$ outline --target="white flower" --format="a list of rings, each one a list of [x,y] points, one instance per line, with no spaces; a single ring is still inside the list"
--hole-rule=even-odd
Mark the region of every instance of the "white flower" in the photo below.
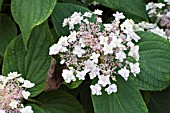
[[[76,81],[76,79],[73,73],[73,70],[70,70],[64,69],[62,73],[62,76],[63,78],[66,83],[70,83],[72,81]]]
[[[22,94],[25,100],[26,99],[27,100],[31,93],[28,91],[23,90],[22,93]]]
[[[137,62],[139,59],[139,46],[137,45],[133,47],[132,46],[128,54],[130,56],[131,56],[136,59]]]
[[[63,26],[64,28],[67,24],[68,26],[68,24],[70,20],[70,18],[65,18],[63,22]]]
[[[77,71],[76,77],[80,79],[78,80],[85,80],[86,72],[84,71],[79,72],[81,71]]]
[[[80,44],[83,49],[86,45],[85,44],[85,42],[86,42],[82,37],[79,41]]]
[[[104,76],[106,75],[99,75],[98,77],[99,79],[98,84],[99,84],[103,87],[104,87],[109,84],[111,84],[110,79],[110,75]]]
[[[104,25],[104,29],[107,31],[111,31],[109,30],[113,29],[113,25],[111,24],[102,24]]]
[[[71,17],[71,20],[76,23],[73,24],[78,24],[79,23],[80,25],[81,21],[82,19],[83,21],[83,16],[82,18],[80,11],[79,13],[75,12],[74,12]]]
[[[104,90],[107,91],[107,92],[109,95],[114,92],[114,93],[117,92],[117,85],[115,84],[110,84],[112,85],[108,85],[110,86]]]
[[[98,23],[101,23],[102,22],[102,18],[98,17],[97,20]]]
[[[25,80],[21,77],[17,78],[17,80],[21,83],[25,82],[23,81]]]
[[[102,15],[103,11],[101,10],[96,9],[93,13],[97,15]]]
[[[154,5],[153,2],[149,2],[146,6],[146,10],[152,9]]]
[[[75,36],[77,35],[76,31],[71,31],[69,36],[68,37],[68,42],[72,43],[72,42],[76,41],[77,37]]]
[[[158,27],[157,27],[153,29],[150,29],[150,31],[161,36],[166,39],[167,39],[166,34],[163,29],[161,29]]]
[[[89,58],[93,60],[92,61],[95,63],[98,63],[98,59],[100,55],[101,54],[95,54],[97,53],[93,52],[91,57]]]
[[[55,44],[50,47],[49,55],[55,55],[59,53],[61,46],[58,45],[60,44]]]
[[[85,12],[83,16],[91,18],[92,17],[92,13],[88,12]]]
[[[116,47],[121,47],[122,46],[121,41],[122,43],[122,39],[118,38],[115,36],[114,37],[113,35],[112,40],[110,44],[115,48]]]
[[[69,45],[69,43],[67,41],[68,37],[64,37],[62,36],[59,40],[57,44],[54,44],[54,45],[50,47],[50,50],[49,55],[55,55],[59,53],[60,52],[66,52],[68,49],[65,47]]]
[[[127,81],[129,76],[130,71],[128,69],[127,70],[125,66],[124,68],[120,68],[122,69],[117,72]]]
[[[71,19],[69,23],[69,30],[73,30],[74,29],[74,25],[75,23],[73,19]]]
[[[166,16],[170,17],[170,12],[169,10],[166,14]]]
[[[104,54],[105,55],[109,54],[113,54],[113,49],[112,45],[108,44],[105,43],[103,48]]]
[[[64,64],[66,60],[64,59],[63,58],[60,62],[60,64]]]
[[[119,13],[118,11],[114,14],[113,15],[115,18],[115,20],[125,19],[125,15],[124,17],[123,13]]]
[[[165,6],[165,4],[161,3],[155,3],[155,6],[160,9],[163,9],[161,8]]]
[[[7,78],[9,79],[13,79],[18,77],[22,75],[20,74],[19,74],[16,72],[11,72],[9,73]]]
[[[26,107],[21,109],[20,112],[23,113],[33,113],[32,107],[30,106],[26,106]]]
[[[83,21],[87,24],[89,24],[90,23],[88,19],[84,19]]]
[[[128,33],[128,35],[131,35],[129,36],[133,39],[137,42],[138,42],[138,40],[142,39],[134,32],[130,32],[132,33]]]
[[[134,22],[132,19],[126,19],[120,26],[122,31],[123,30],[124,32],[125,28],[127,30],[133,30]]]
[[[35,84],[30,82],[31,81],[25,80],[24,79],[24,84],[21,86],[27,88],[31,88],[35,86]]]
[[[101,89],[102,89],[100,85],[98,84],[94,84],[96,85],[91,85],[90,87],[92,91],[92,95],[102,95]]]
[[[102,34],[100,37],[99,35],[100,44],[104,44],[107,43],[108,39],[108,37],[104,37]]]
[[[6,113],[5,110],[1,110],[0,108],[0,113]]]
[[[90,71],[89,76],[90,74],[90,78],[91,80],[94,79],[97,75],[101,74],[99,73],[100,69],[98,67],[94,66]]]
[[[96,67],[96,63],[95,65],[94,62],[88,59],[87,61],[84,61],[84,70],[87,70],[87,72],[93,70],[94,67]]]
[[[80,47],[82,46],[77,45],[74,47],[73,54],[78,55],[78,57],[82,57],[82,56],[85,52],[85,50]]]
[[[13,100],[12,100],[9,105],[12,109],[13,109],[17,108],[18,102],[19,101]]]
[[[122,44],[119,48],[121,52],[122,51],[127,50],[126,46]]]
[[[3,90],[5,86],[4,85],[0,83],[0,91],[2,88]]]
[[[64,36],[61,36],[58,42],[58,44],[62,45],[63,46],[68,46],[69,45],[68,41],[68,37]]]
[[[117,59],[121,62],[124,62],[122,61],[126,58],[126,54],[122,51],[118,51],[120,52],[116,53],[116,55],[115,59]]]
[[[166,2],[170,3],[170,0],[164,0],[164,2]]]
[[[130,41],[126,44],[128,47],[132,47],[131,48],[135,46],[135,44]]]
[[[131,71],[134,75],[135,77],[137,73],[138,75],[140,73],[140,69],[139,64],[138,62],[134,64],[132,63],[129,64],[130,66]]]
[[[155,27],[157,25],[155,24],[150,23],[143,21],[139,23],[138,22],[139,27],[146,29],[151,29]]]
[[[5,76],[0,75],[0,81],[4,81],[5,77]]]

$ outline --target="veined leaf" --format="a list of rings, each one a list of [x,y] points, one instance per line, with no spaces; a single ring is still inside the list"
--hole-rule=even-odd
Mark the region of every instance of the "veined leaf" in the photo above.
[[[62,27],[62,22],[63,24],[64,19],[69,17],[75,12],[81,12],[83,13],[89,11],[88,9],[81,6],[68,3],[57,3],[55,8],[52,14],[52,21],[54,25],[55,31],[56,29],[57,34],[59,34],[59,36],[64,36],[69,34],[70,33],[69,30],[68,26],[66,27]]]
[[[45,111],[41,109],[38,105],[34,104],[27,104],[28,106],[32,106],[32,109],[34,113],[47,113]]]
[[[96,96],[92,95],[92,99],[94,107],[95,113],[134,113],[135,110],[135,113],[146,113],[148,112],[144,102],[138,89],[133,80],[131,80],[125,81],[122,77],[118,76],[117,77],[117,83],[118,91],[115,93],[111,93],[113,94],[109,95],[104,91],[103,90],[103,94],[99,96]]]
[[[39,113],[40,109],[46,113],[84,113],[84,112],[83,108],[75,98],[69,94],[68,94],[65,92],[58,90],[55,91],[47,92],[43,94],[39,97],[37,101],[39,101],[40,104],[34,105],[32,105],[33,109],[35,110],[34,113]]]
[[[24,44],[27,50],[27,48],[28,40],[31,33],[31,31],[35,26],[39,25],[45,21],[51,14],[55,6],[56,2],[56,0],[12,0],[11,3],[11,11],[15,21],[16,21],[20,28],[22,35],[24,43]]]
[[[138,22],[143,20],[147,21],[148,20],[147,17],[145,10],[145,7],[142,1],[140,0],[96,0],[96,1],[105,6],[113,9],[116,10],[123,12],[128,18],[135,19],[133,20]]]
[[[147,32],[138,32],[138,34],[141,38],[140,42],[139,43],[140,49],[139,54],[140,52],[140,58],[139,60],[140,64],[141,72],[137,77],[136,82],[142,90],[151,90],[155,91],[156,90],[160,90],[164,89],[170,85],[170,46],[170,42],[165,39],[162,37],[153,33]]]
[[[17,36],[17,29],[15,24],[9,17],[5,16],[0,16],[0,55],[3,56],[5,51],[7,47],[11,41],[11,40]]]
[[[25,50],[22,37],[20,36],[12,41],[6,51],[4,55],[4,60],[2,73],[4,74],[2,75],[6,75],[10,72],[14,72],[16,71],[22,74],[22,77],[36,84],[35,85],[35,86],[29,90],[31,93],[31,95],[32,97],[37,95],[41,93],[45,88],[45,82],[47,73],[50,66],[51,58],[48,53],[49,52],[49,48],[52,42],[52,36],[48,27],[48,25],[46,21],[45,23],[44,23],[40,25],[35,28],[34,29],[31,35],[30,39],[28,43],[29,44],[28,49],[28,51]]]

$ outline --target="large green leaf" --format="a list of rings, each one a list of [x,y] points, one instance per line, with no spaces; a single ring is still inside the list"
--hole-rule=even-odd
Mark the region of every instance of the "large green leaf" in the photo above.
[[[11,41],[13,38],[17,36],[17,29],[15,24],[9,17],[5,16],[0,16],[0,55],[3,56],[6,49],[8,45]]]
[[[47,92],[43,94],[38,98],[38,103],[40,104],[36,104],[39,106],[34,105],[32,106],[35,111],[33,112],[35,113],[39,113],[40,109],[44,111],[44,113],[84,113],[84,112],[83,108],[75,98],[69,94],[68,94],[65,92],[58,90],[55,91]]]
[[[150,113],[169,113],[170,111],[170,106],[169,108],[170,104],[170,95],[169,97],[170,93],[170,86],[169,88],[161,92],[152,92],[150,96],[150,101],[148,106],[149,112]]]
[[[133,81],[129,79],[130,80],[126,81],[122,78],[123,77],[117,76],[117,83],[118,91],[115,93],[110,94],[112,95],[108,95],[107,93],[103,91],[103,94],[100,96],[93,96],[92,94],[92,97],[95,113],[135,113],[146,113],[148,112],[144,102],[139,91],[137,87]]]
[[[32,109],[34,113],[47,113],[36,104],[27,104],[28,106],[32,106]]]
[[[61,36],[68,35],[69,34],[69,30],[68,27],[64,27],[63,29],[62,24],[64,20],[64,18],[68,18],[69,17],[75,12],[81,12],[83,13],[89,11],[88,9],[81,6],[76,5],[68,3],[57,3],[55,8],[52,14],[52,21],[54,25],[55,31],[56,29],[57,35],[58,33],[60,37]]]
[[[19,36],[11,42],[4,55],[3,71],[3,75],[7,75],[9,72],[13,72],[16,71],[22,74],[22,78],[23,77],[28,80],[29,80],[34,83],[35,83],[35,87],[34,87],[29,90],[31,93],[31,95],[32,97],[37,95],[42,92],[45,88],[45,82],[47,73],[50,66],[51,57],[48,54],[49,48],[51,44],[52,40],[52,36],[48,27],[48,26],[47,22],[46,22],[42,24],[34,28],[34,29],[30,37],[30,39],[28,43],[29,44],[28,49],[28,51],[25,50],[22,38]]]
[[[28,40],[31,33],[31,30],[37,25],[39,25],[45,21],[51,14],[55,6],[56,2],[56,0],[12,0],[11,4],[11,8],[12,14],[14,18],[14,19],[19,25],[22,35],[25,47],[27,48]]]
[[[145,90],[160,90],[164,89],[169,86],[170,82],[170,42],[160,36],[153,33],[147,32],[138,32],[138,34],[141,38],[140,43],[139,41],[140,51],[140,58],[139,60],[140,64],[141,72],[137,77],[136,81],[140,88],[140,89]]]
[[[140,0],[96,0],[96,1],[105,6],[113,9],[116,10],[123,12],[127,17],[135,20],[136,21],[146,20],[146,21],[148,20],[147,17],[145,10],[145,7],[142,1]]]

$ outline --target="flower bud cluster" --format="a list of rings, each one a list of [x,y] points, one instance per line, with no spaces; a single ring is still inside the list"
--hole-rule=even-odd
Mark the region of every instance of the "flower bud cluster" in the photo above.
[[[148,11],[149,17],[153,17],[152,16],[156,17],[156,22],[154,24],[146,22],[142,22],[137,25],[137,30],[144,30],[152,32],[157,34],[165,38],[165,39],[169,39],[170,41],[170,5],[170,1],[166,0],[164,1],[168,3],[166,3],[162,4],[164,3],[155,3],[151,2],[146,5],[146,10]]]
[[[70,30],[70,36],[63,36],[59,39],[58,43],[51,46],[48,54],[53,55],[59,54],[61,58],[61,64],[65,63],[68,67],[68,69],[64,69],[62,75],[66,83],[70,83],[77,80],[85,80],[85,76],[89,76],[91,80],[96,79],[97,83],[90,86],[93,95],[101,95],[102,93],[101,91],[103,87],[107,93],[110,94],[117,91],[117,87],[115,83],[116,79],[116,76],[121,76],[127,81],[129,77],[130,73],[131,73],[135,76],[140,73],[140,69],[138,59],[139,61],[139,46],[135,44],[141,38],[134,32],[134,28],[135,23],[130,19],[125,19],[125,16],[121,13],[117,12],[113,15],[115,19],[110,23],[102,24],[102,19],[98,16],[102,15],[103,11],[97,9],[93,12],[87,12],[83,14],[79,12],[75,12],[70,17],[65,19],[63,23],[63,27],[68,25]],[[121,25],[120,20],[124,20]],[[130,58],[133,62],[128,61]]]
[[[23,103],[22,105],[22,100],[25,99],[27,100],[31,93],[28,91],[26,91],[26,89],[34,87],[35,84],[30,82],[31,81],[25,80],[21,77],[21,74],[19,74],[16,72],[10,72],[7,77],[0,75],[0,113],[33,113],[31,106],[28,106],[24,107]]]

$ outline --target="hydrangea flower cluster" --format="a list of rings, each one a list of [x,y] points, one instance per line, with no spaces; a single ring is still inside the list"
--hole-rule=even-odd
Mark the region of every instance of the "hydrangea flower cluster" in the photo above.
[[[68,69],[64,69],[62,75],[62,76],[67,84],[73,81],[80,80],[85,80],[85,77],[89,75],[91,80],[96,79],[97,83],[90,86],[93,95],[102,95],[102,88],[105,88],[105,91],[109,94],[114,93],[112,92],[117,92],[117,85],[115,84],[116,76],[121,76],[127,81],[131,72],[135,76],[140,73],[140,69],[138,59],[139,61],[139,46],[134,44],[141,38],[135,33],[133,28],[135,24],[132,19],[125,19],[125,16],[121,13],[117,12],[112,15],[116,18],[110,23],[104,24],[102,26],[102,19],[98,16],[102,15],[103,11],[97,9],[93,12],[85,12],[83,15],[79,12],[75,12],[69,18],[65,18],[63,23],[63,27],[69,26],[70,32],[70,36],[63,36],[59,39],[58,43],[51,46],[48,54],[53,55],[59,54],[61,58],[61,64],[65,63],[68,67]],[[135,62],[129,62],[128,60],[130,58]],[[120,20],[125,20],[121,25]],[[77,25],[79,26],[77,29]]]
[[[33,113],[32,107],[30,106],[23,107],[25,106],[22,104],[22,100],[25,99],[27,100],[31,93],[28,91],[26,91],[27,88],[31,88],[35,86],[35,84],[30,82],[31,81],[25,80],[21,77],[20,76],[22,75],[15,72],[10,72],[7,77],[0,75],[0,113]]]
[[[164,0],[165,3],[155,3],[151,2],[146,5],[146,9],[148,12],[149,17],[156,17],[157,19],[155,23],[154,24],[146,22],[142,22],[138,24],[138,30],[145,30],[150,31],[159,35],[165,38],[165,39],[169,39],[170,42],[170,1],[168,0]]]

